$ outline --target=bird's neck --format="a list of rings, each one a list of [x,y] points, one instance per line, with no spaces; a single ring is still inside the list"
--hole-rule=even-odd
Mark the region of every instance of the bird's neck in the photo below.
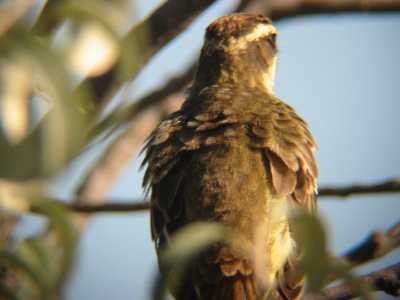
[[[216,84],[223,84],[227,83],[252,89],[255,88],[265,90],[267,93],[272,94],[273,90],[276,66],[276,56],[272,59],[270,64],[254,59],[238,56],[226,57],[210,56],[200,57],[200,61],[196,76],[194,87],[199,89]]]

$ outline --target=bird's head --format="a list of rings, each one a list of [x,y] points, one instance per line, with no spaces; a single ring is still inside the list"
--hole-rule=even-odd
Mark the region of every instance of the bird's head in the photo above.
[[[275,75],[277,48],[276,42],[277,32],[269,19],[261,15],[257,15],[241,13],[222,17],[213,22],[207,27],[204,44],[201,53],[196,81],[200,83],[208,85],[226,80],[235,83],[239,82],[250,86],[263,88],[272,93]]]

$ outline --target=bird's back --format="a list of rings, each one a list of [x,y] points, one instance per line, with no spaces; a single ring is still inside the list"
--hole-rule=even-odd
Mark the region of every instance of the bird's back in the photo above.
[[[148,165],[145,176],[144,184],[151,188],[152,210],[152,233],[159,250],[164,246],[170,235],[187,224],[196,221],[213,221],[227,226],[232,232],[232,240],[229,244],[219,243],[212,246],[191,265],[179,289],[174,292],[177,299],[265,299],[266,294],[271,299],[294,299],[299,295],[302,285],[301,277],[293,276],[294,244],[288,222],[289,209],[297,203],[313,207],[316,169],[312,150],[314,143],[306,125],[289,106],[262,91],[241,89],[228,84],[212,86],[192,94],[179,111],[171,115],[151,136],[146,147],[146,155],[144,163]]]

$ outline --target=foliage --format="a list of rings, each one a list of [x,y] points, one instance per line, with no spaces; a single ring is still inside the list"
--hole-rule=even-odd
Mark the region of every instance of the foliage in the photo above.
[[[97,111],[93,90],[87,83],[93,77],[103,73],[112,67],[119,52],[123,21],[128,19],[123,9],[124,1],[116,1],[112,4],[106,1],[47,1],[37,15],[30,13],[36,9],[41,1],[8,1],[0,7],[0,162],[0,215],[2,223],[0,245],[0,295],[12,299],[58,299],[64,283],[72,266],[78,234],[69,211],[64,206],[47,198],[46,182],[66,166],[87,147],[89,132],[97,116]],[[11,233],[19,215],[33,211],[47,221],[46,230],[24,240],[16,240]]]
[[[46,218],[48,223],[47,230],[33,237],[18,242],[15,247],[5,247],[0,250],[0,264],[4,269],[0,283],[0,295],[7,296],[11,295],[15,299],[58,299],[58,290],[62,285],[73,263],[77,236],[74,228],[72,224],[70,214],[64,208],[54,204],[49,200],[37,200],[34,207]]]

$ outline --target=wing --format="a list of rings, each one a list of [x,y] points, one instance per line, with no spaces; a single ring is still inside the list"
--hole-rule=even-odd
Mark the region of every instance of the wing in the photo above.
[[[152,204],[151,215],[151,225],[152,237],[156,242],[157,250],[166,241],[167,235],[189,222],[183,214],[185,202],[180,195],[179,190],[184,185],[183,181],[190,167],[190,160],[194,151],[202,147],[207,147],[224,143],[238,133],[235,132],[236,120],[231,115],[231,111],[190,112],[181,110],[167,117],[150,136],[143,150],[145,155],[142,166],[147,166],[143,181],[143,185],[148,192],[151,188],[151,200]]]
[[[316,144],[308,128],[308,126],[296,113],[292,108],[274,97],[274,102],[266,113],[258,113],[250,122],[250,142],[253,147],[258,148],[263,152],[268,162],[271,173],[273,185],[277,193],[281,194],[294,201],[311,212],[315,209],[315,197],[317,186],[317,181],[318,171],[314,154],[316,149]]]
[[[183,127],[183,118],[178,112],[171,115],[156,128],[149,137],[142,151],[146,153],[141,167],[147,166],[144,176],[143,183],[146,193],[151,192],[151,202],[152,206],[151,213],[151,232],[153,240],[155,240],[157,249],[161,242],[163,243],[167,237],[163,233],[164,226],[169,222],[173,221],[182,211],[182,203],[176,203],[175,199],[181,180],[184,175],[184,169],[177,168],[184,160],[182,153],[182,145],[176,135]],[[160,195],[163,195],[162,202]],[[170,176],[166,177],[167,173]]]
[[[316,144],[310,132],[306,123],[298,116],[292,108],[279,100],[272,98],[275,100],[266,113],[259,113],[251,120],[249,128],[250,142],[252,146],[257,148],[262,151],[271,173],[272,183],[277,193],[285,196],[289,201],[293,201],[310,212],[314,211],[316,207],[316,198],[317,180],[318,172],[314,153],[316,149]],[[284,270],[280,272],[278,281],[279,287],[279,291],[283,299],[297,299],[301,293],[303,286],[303,277],[298,270],[298,258],[296,253],[292,253],[287,262]]]

